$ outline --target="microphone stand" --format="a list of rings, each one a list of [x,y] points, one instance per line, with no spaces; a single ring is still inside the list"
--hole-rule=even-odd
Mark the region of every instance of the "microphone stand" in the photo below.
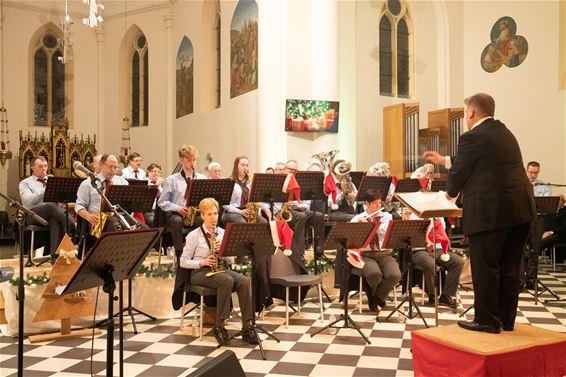
[[[25,207],[17,201],[1,193],[0,196],[8,202],[10,206],[15,207],[20,211],[24,213],[16,216],[15,219],[18,224],[19,236],[19,270],[18,293],[17,297],[18,299],[18,350],[17,359],[18,369],[17,373],[18,377],[23,377],[23,353],[24,319],[24,305],[25,297],[24,274],[24,247],[23,228],[26,220],[26,216],[30,216],[37,222],[46,227],[49,223],[32,210]]]

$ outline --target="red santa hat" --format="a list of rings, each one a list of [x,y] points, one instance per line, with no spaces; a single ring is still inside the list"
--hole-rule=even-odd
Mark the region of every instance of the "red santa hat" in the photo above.
[[[287,256],[292,254],[291,246],[294,233],[286,221],[282,220],[270,221],[270,226],[273,243],[277,248],[276,251],[283,247],[283,254]]]
[[[426,189],[428,185],[429,179],[425,177],[419,177],[417,179],[422,189]]]
[[[364,269],[363,268],[365,264],[362,254],[362,250],[360,249],[348,249],[347,254],[347,259],[350,264],[355,267],[360,269]]]
[[[450,242],[448,237],[445,231],[443,223],[439,219],[435,219],[434,226],[436,234],[436,241],[437,245],[440,244],[443,252],[439,259],[446,262],[450,259],[448,252]],[[431,243],[434,242],[434,234],[432,228],[432,221],[427,230],[428,238]]]
[[[282,191],[287,193],[289,194],[288,199],[290,201],[296,200],[300,203],[300,191],[301,189],[294,175],[295,174],[288,174],[284,182],[282,189]]]
[[[331,209],[333,210],[337,210],[338,206],[336,202],[336,192],[337,190],[336,183],[332,174],[328,173],[326,176],[324,183],[324,194],[327,196],[331,197],[332,202]]]

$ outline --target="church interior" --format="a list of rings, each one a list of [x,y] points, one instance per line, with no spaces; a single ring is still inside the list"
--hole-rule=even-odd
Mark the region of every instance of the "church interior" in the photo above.
[[[53,176],[71,177],[75,160],[89,169],[98,154],[114,154],[124,170],[133,151],[143,157],[142,168],[159,163],[162,180],[180,169],[179,148],[189,144],[199,150],[194,172],[209,176],[209,163],[220,163],[224,179],[231,175],[236,155],[248,158],[250,173],[264,173],[279,162],[296,161],[299,170],[306,170],[328,153],[351,164],[351,171],[366,172],[378,162],[388,162],[392,176],[407,178],[425,163],[422,152],[432,149],[449,156],[457,153],[458,138],[466,131],[464,99],[477,92],[488,93],[495,99],[495,115],[517,138],[525,168],[529,160],[540,163],[539,183],[550,187],[553,197],[566,194],[566,0],[499,0],[493,1],[445,0],[0,0],[1,59],[0,64],[0,193],[18,200],[19,182],[31,175],[35,158],[43,155]],[[256,319],[281,341],[262,335],[260,345],[251,346],[240,339],[218,349],[210,320],[200,331],[196,308],[179,327],[180,311],[170,307],[176,268],[171,250],[151,251],[133,284],[134,305],[157,319],[125,316],[123,352],[114,336],[114,372],[130,376],[183,376],[207,368],[227,349],[236,355],[231,375],[266,376],[389,376],[438,375],[460,375],[456,363],[447,367],[421,350],[435,345],[435,336],[458,339],[459,332],[418,333],[430,327],[437,331],[473,314],[474,295],[465,247],[452,245],[467,260],[458,289],[458,303],[454,311],[421,305],[421,289],[415,286],[415,297],[422,315],[408,320],[398,313],[385,319],[405,293],[398,285],[387,297],[387,306],[377,315],[368,309],[368,297],[351,293],[348,310],[361,329],[347,327],[316,332],[344,312],[334,274],[336,252],[327,253],[317,271],[322,276],[324,320],[320,321],[318,291],[311,288],[285,325],[285,300],[277,300]],[[31,322],[41,306],[51,265],[27,268],[23,375],[60,376],[103,375],[108,371],[107,333],[104,325],[93,334],[93,319],[104,321],[108,299],[101,290],[97,306],[87,316],[73,315],[73,328],[86,328],[84,335],[33,341],[33,336],[60,331],[63,321]],[[517,322],[526,340],[532,327],[546,332],[533,335],[560,348],[547,350],[549,376],[566,374],[566,363],[551,356],[566,351],[566,311],[563,305],[545,305],[545,300],[566,298],[566,265],[549,252],[539,259],[538,276],[546,290],[520,293]],[[17,282],[2,279],[0,307],[0,376],[20,375]],[[18,269],[12,226],[15,209],[0,198],[0,268]],[[317,259],[307,233],[305,260]],[[434,179],[445,180],[449,171],[436,164]],[[238,316],[227,321],[230,334],[240,329]]]

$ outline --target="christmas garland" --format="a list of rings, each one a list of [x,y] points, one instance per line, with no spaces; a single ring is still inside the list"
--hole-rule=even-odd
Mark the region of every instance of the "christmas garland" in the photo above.
[[[44,271],[42,275],[32,275],[28,274],[26,275],[26,279],[24,279],[24,285],[31,286],[35,286],[39,285],[46,284],[49,282],[50,278],[47,274],[48,273]],[[14,279],[10,279],[10,284],[14,285],[15,286],[19,285],[20,278],[18,277]]]
[[[317,263],[318,271],[322,273],[335,269],[335,259],[324,258],[317,261]],[[314,260],[309,260],[305,262],[305,266],[307,270],[308,271],[312,273],[316,272],[315,271],[315,265]]]
[[[165,278],[175,277],[176,273],[171,264],[165,264],[156,266],[152,263],[148,266],[143,264],[136,275],[139,276],[144,276],[150,278],[162,278],[167,279]]]

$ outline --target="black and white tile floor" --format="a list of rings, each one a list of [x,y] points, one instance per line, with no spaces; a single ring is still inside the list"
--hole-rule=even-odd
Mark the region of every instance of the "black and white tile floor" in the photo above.
[[[342,305],[335,302],[325,310],[325,323],[318,321],[317,303],[308,302],[299,314],[291,316],[289,329],[284,326],[284,306],[273,305],[260,323],[280,339],[280,343],[267,339],[263,343],[267,360],[263,361],[258,347],[252,347],[237,338],[228,349],[234,350],[247,376],[412,376],[411,331],[425,327],[419,317],[399,324],[394,314],[390,322],[375,322],[375,316],[364,307],[363,313],[353,310],[357,300],[353,298],[350,302],[352,317],[362,327],[362,331],[370,338],[371,344],[367,345],[354,329],[341,329],[332,334],[327,330],[313,337],[308,335],[328,323],[329,316],[343,313]],[[221,353],[224,349],[218,349],[209,327],[201,342],[196,335],[196,329],[188,320],[188,327],[179,332],[179,319],[169,319],[150,322],[137,322],[139,334],[134,334],[131,324],[125,326],[124,359],[124,376],[184,376]],[[30,344],[26,341],[24,355],[25,376],[81,376],[91,374],[91,339],[86,337],[47,342],[42,344]],[[517,322],[530,324],[543,328],[566,333],[566,309],[542,304],[535,305],[533,297],[528,293],[521,293]],[[17,371],[17,338],[2,336],[0,340],[0,376],[13,376]],[[92,375],[105,375],[106,337],[103,329],[103,335],[96,336],[93,344]],[[557,266],[557,271],[545,270],[540,275],[542,281],[557,294],[566,297],[566,272],[558,272],[563,266]],[[439,325],[455,323],[459,317],[443,307],[439,315]],[[463,309],[473,302],[473,293],[461,291]],[[430,324],[434,324],[434,309],[427,307],[421,307],[425,317]],[[383,320],[392,308],[391,303],[378,317]],[[228,326],[229,331],[239,330],[239,324],[235,321]],[[118,360],[117,344],[115,340],[114,361]],[[541,300],[552,298],[548,293],[543,293]],[[467,315],[469,320],[474,316],[472,309]],[[114,365],[114,375],[118,374],[118,364]]]

